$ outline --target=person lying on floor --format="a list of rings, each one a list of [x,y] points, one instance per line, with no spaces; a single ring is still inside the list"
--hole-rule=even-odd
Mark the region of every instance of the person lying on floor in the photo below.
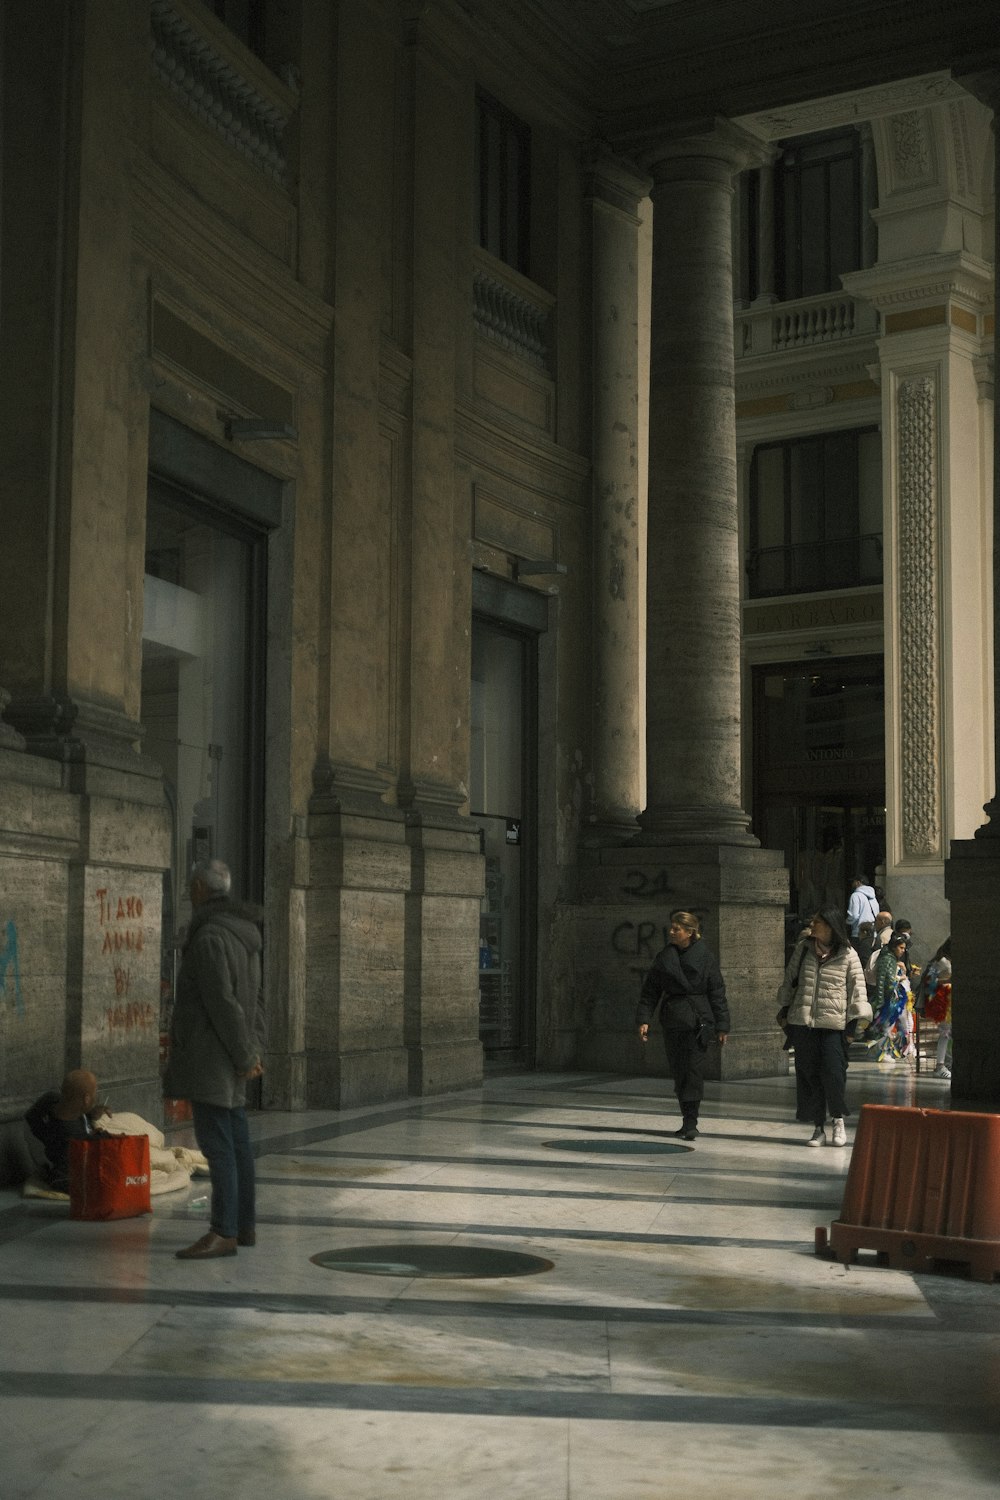
[[[67,1073],[59,1091],[46,1091],[24,1115],[27,1125],[44,1149],[46,1160],[45,1175],[50,1187],[56,1191],[68,1192],[68,1160],[70,1139],[84,1139],[94,1132],[97,1121],[110,1114],[106,1105],[98,1102],[98,1083],[94,1073],[81,1069],[74,1069]]]

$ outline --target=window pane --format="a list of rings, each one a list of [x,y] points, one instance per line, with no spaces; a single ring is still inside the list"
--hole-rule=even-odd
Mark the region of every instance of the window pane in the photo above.
[[[785,545],[785,451],[783,447],[768,447],[759,449],[756,455],[757,472],[756,515],[755,543],[760,548],[780,547]]]
[[[763,446],[755,452],[751,474],[748,574],[750,596],[852,587],[882,581],[882,517],[880,433],[854,430]]]
[[[493,255],[526,274],[528,270],[530,186],[530,132],[528,127],[486,94],[479,97],[479,185],[480,205],[479,226],[480,244]]]
[[[857,441],[854,432],[830,434],[825,441],[824,499],[825,503],[825,536],[827,540],[855,538],[858,534],[857,475]]]
[[[145,752],[160,764],[174,820],[173,864],[182,894],[184,876],[196,858],[224,858],[239,885],[250,864],[246,845],[248,778],[252,758],[248,706],[250,678],[250,544],[200,521],[185,511],[150,499],[147,520],[147,550],[144,595],[141,711]]]
[[[839,161],[830,165],[830,224],[829,228],[830,290],[839,289],[839,275],[859,268],[859,195],[854,161]]]
[[[800,296],[817,295],[829,290],[827,253],[828,235],[826,188],[826,172],[824,167],[815,167],[803,171],[800,180],[801,205],[799,223],[801,254]]]

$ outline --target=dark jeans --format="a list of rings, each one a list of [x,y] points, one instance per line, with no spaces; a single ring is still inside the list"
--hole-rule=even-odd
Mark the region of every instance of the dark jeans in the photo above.
[[[674,1084],[675,1094],[681,1106],[683,1118],[697,1120],[701,1101],[704,1093],[704,1075],[707,1052],[698,1045],[696,1032],[683,1030],[663,1030],[667,1057]]]
[[[801,1026],[791,1026],[789,1032],[794,1051],[797,1092],[797,1117],[821,1127],[828,1117],[841,1119],[845,1113],[845,1093],[847,1069],[847,1051],[844,1032]]]
[[[208,1161],[211,1178],[211,1228],[219,1235],[230,1238],[255,1227],[255,1167],[245,1108],[233,1109],[192,1101],[193,1125],[198,1146]]]

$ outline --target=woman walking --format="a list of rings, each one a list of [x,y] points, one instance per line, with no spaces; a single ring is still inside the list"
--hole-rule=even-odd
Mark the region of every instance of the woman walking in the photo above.
[[[879,1063],[894,1063],[907,1056],[915,1058],[915,1049],[912,1039],[913,1020],[910,1005],[911,994],[907,958],[907,946],[905,934],[896,931],[880,956],[876,968],[876,984],[874,1000],[874,1019],[867,1041]]]
[[[656,956],[643,984],[635,1019],[642,1042],[647,1041],[650,1023],[658,1005],[668,1061],[682,1115],[682,1125],[674,1134],[690,1142],[698,1136],[699,1110],[704,1091],[704,1072],[709,1042],[713,1036],[724,1046],[731,1025],[725,987],[716,958],[703,942],[698,917],[687,911],[678,910],[671,914],[667,946]]]
[[[830,907],[814,915],[809,933],[800,940],[789,961],[779,993],[779,1021],[787,1027],[789,1040],[794,1051],[799,1116],[815,1123],[808,1145],[816,1148],[827,1143],[825,1126],[828,1115],[832,1121],[831,1146],[846,1146],[844,1115],[848,1048],[859,1023],[870,1021],[872,1015],[861,964],[848,936],[841,911]]]

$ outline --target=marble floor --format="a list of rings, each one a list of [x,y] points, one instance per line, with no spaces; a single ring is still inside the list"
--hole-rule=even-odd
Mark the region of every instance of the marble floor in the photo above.
[[[178,1262],[173,1253],[203,1232],[205,1182],[156,1201],[151,1217],[105,1224],[70,1222],[65,1206],[0,1192],[0,1500],[151,1500],[261,1494],[269,1500],[591,1500],[872,1497],[998,1497],[1000,1484],[1000,1288],[952,1272],[912,1275],[862,1260],[849,1267],[815,1256],[815,1229],[837,1218],[851,1149],[804,1149],[808,1128],[795,1123],[792,1078],[710,1085],[698,1141],[690,1148],[665,1135],[678,1124],[668,1082],[647,1077],[520,1074],[491,1078],[481,1089],[371,1109],[255,1117],[260,1219],[257,1246],[213,1263]],[[417,1277],[403,1258],[423,1245],[524,1252],[552,1265],[532,1275]],[[947,1083],[865,1063],[851,1068],[851,1100],[948,1107]],[[315,1263],[331,1251],[374,1254],[376,1264],[359,1273]]]

